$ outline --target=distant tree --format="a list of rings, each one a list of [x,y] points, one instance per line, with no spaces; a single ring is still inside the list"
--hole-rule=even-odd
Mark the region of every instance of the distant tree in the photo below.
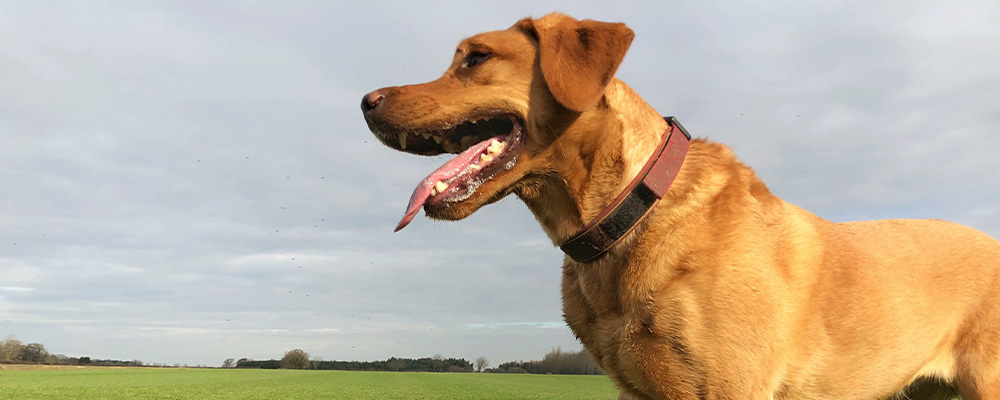
[[[13,335],[9,335],[3,342],[0,342],[0,361],[4,361],[11,362],[18,361],[21,359],[24,348],[23,344]]]
[[[284,357],[280,360],[279,364],[280,368],[289,369],[305,369],[309,367],[310,363],[309,355],[304,351],[300,349],[295,349],[285,353]]]
[[[385,362],[386,368],[390,371],[400,371],[406,366],[407,362],[404,360],[393,357]]]
[[[248,362],[253,360],[246,358],[242,358],[237,361],[234,367],[238,367],[237,368],[243,363]]]
[[[443,356],[439,354],[436,354],[431,358],[429,372],[441,372],[445,371],[444,362]]]
[[[233,368],[235,363],[235,359],[234,358],[230,358],[223,361],[222,368]]]
[[[43,344],[37,343],[29,343],[23,347],[22,353],[20,357],[21,361],[37,363],[46,362],[49,355]]]
[[[477,372],[482,372],[483,368],[485,368],[489,367],[489,362],[487,358],[483,356],[479,356],[474,362],[476,367]]]

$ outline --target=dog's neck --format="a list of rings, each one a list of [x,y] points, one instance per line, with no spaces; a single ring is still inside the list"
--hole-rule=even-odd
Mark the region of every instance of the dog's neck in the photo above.
[[[559,245],[576,233],[619,195],[642,168],[659,143],[667,124],[659,114],[620,80],[614,79],[605,90],[604,100],[592,110],[583,113],[566,128],[551,147],[556,169],[553,173],[539,177],[517,191],[531,210],[555,245]],[[571,145],[564,145],[560,142],[578,142]],[[576,150],[571,154],[565,151],[569,149]]]

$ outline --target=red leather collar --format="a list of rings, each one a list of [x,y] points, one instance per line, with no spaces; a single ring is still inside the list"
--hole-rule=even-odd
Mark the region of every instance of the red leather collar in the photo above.
[[[664,117],[669,126],[662,136],[661,141],[640,172],[620,195],[579,232],[560,246],[563,251],[578,263],[588,263],[596,260],[610,249],[648,216],[655,205],[664,195],[676,177],[682,165],[688,150],[691,136],[674,117]]]

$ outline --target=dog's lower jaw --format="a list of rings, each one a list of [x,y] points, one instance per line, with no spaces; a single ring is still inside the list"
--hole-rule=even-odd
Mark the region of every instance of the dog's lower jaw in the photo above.
[[[443,202],[432,204],[425,204],[423,208],[426,216],[429,218],[437,220],[456,221],[461,220],[466,218],[484,206],[490,203],[489,201],[475,201],[477,195],[475,192],[470,198],[462,201],[452,202]]]
[[[425,203],[423,208],[427,217],[433,219],[439,220],[454,221],[465,219],[483,207],[498,202],[512,193],[517,193],[518,189],[523,185],[524,177],[514,183],[498,190],[491,194],[485,194],[479,191],[474,192],[466,199],[459,201],[446,201],[434,203]]]

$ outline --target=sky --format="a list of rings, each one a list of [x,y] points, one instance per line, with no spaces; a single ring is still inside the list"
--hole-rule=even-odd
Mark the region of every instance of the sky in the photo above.
[[[562,321],[559,288],[562,258],[522,203],[512,196],[459,222],[433,221],[421,216],[400,233],[392,233],[417,182],[445,160],[398,153],[380,145],[366,128],[359,106],[362,95],[377,88],[435,80],[450,64],[455,45],[465,36],[508,27],[521,18],[559,10],[579,18],[625,22],[637,35],[617,74],[663,114],[676,116],[694,136],[726,143],[783,199],[834,221],[892,218],[936,218],[960,222],[1000,238],[1000,23],[1000,6],[994,2],[903,3],[769,2],[267,2],[2,2],[0,15],[0,336],[41,343],[52,353],[161,363],[218,366],[226,358],[272,359],[296,347],[325,360],[377,360],[392,357],[486,357],[495,362],[538,359],[550,348],[577,349],[581,346]]]

